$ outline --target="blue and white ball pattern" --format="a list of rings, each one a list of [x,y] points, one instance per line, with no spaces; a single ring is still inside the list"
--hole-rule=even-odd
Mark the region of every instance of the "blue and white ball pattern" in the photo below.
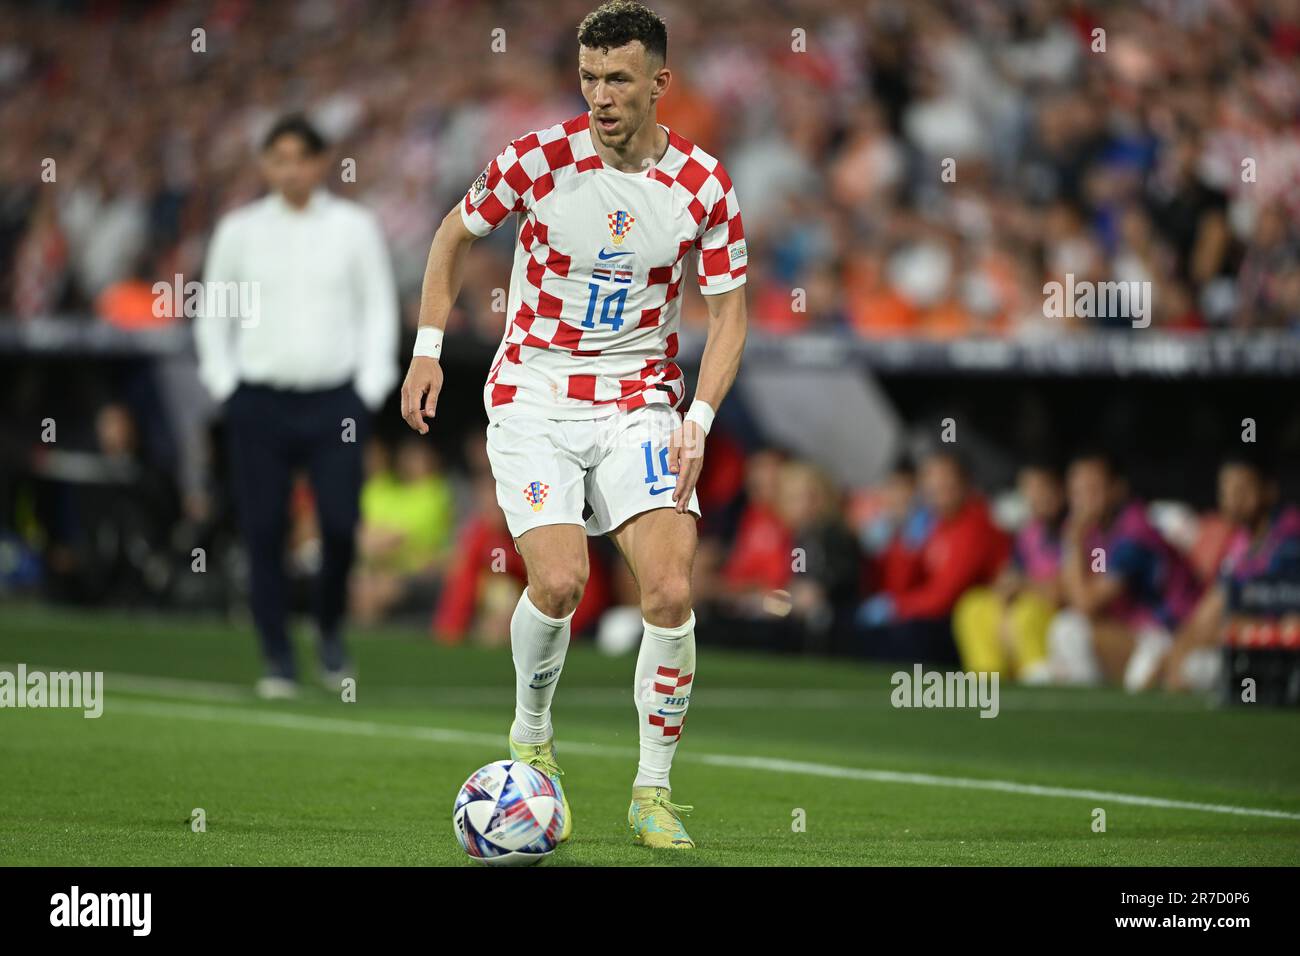
[[[454,829],[461,846],[473,860],[489,865],[515,866],[535,864],[550,854],[558,844],[563,824],[563,805],[553,783],[546,775],[523,763],[510,760],[499,760],[483,767],[470,776],[457,795],[453,810]]]

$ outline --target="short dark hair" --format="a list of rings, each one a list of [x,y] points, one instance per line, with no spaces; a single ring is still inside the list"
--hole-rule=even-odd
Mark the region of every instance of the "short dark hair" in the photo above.
[[[317,156],[324,152],[327,146],[326,141],[315,126],[303,114],[289,114],[276,121],[263,140],[263,151],[269,150],[282,136],[295,136],[302,142],[309,156]]]
[[[635,0],[609,0],[583,18],[578,28],[578,40],[581,46],[597,49],[609,49],[621,47],[634,40],[640,41],[650,55],[657,57],[660,62],[666,62],[667,42],[667,29],[662,19],[653,11]]]

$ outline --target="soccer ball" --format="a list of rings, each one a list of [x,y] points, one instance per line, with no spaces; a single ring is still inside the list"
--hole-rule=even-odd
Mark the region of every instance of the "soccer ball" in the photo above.
[[[458,793],[453,810],[454,829],[461,846],[472,859],[483,864],[499,866],[533,865],[548,856],[558,844],[564,821],[562,802],[551,779],[523,762],[500,760],[484,766],[469,777]]]

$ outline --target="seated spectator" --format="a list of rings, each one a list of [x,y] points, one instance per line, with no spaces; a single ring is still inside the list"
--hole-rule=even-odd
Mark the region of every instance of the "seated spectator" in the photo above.
[[[809,462],[788,460],[779,451],[766,449],[750,455],[746,476],[747,499],[732,549],[711,592],[713,596],[711,639],[781,651],[807,649],[810,643],[821,645],[830,629],[850,613],[857,596],[860,563],[857,542],[844,521],[840,492],[823,472]]]
[[[764,449],[749,456],[745,479],[747,503],[741,515],[734,543],[723,567],[717,587],[719,599],[733,611],[758,613],[764,596],[771,591],[787,588],[792,574],[790,531],[778,511],[779,479],[785,458],[776,450]]]
[[[1028,509],[1028,518],[1015,537],[1011,559],[992,586],[972,588],[963,595],[954,612],[953,627],[964,670],[977,672],[994,671],[1028,682],[1041,681],[1046,669],[1048,627],[1060,604],[1060,558],[1061,532],[1065,514],[1065,495],[1060,471],[1046,463],[1033,463],[1021,468],[1017,477],[1018,490]]]
[[[841,496],[828,477],[816,467],[806,462],[789,462],[782,467],[778,480],[777,504],[781,520],[791,536],[786,565],[793,570],[788,588],[791,612],[802,631],[803,642],[806,648],[810,639],[819,644],[836,621],[851,610],[857,599],[860,557],[856,540],[844,522]]]
[[[1209,690],[1215,685],[1222,659],[1218,651],[1224,624],[1231,605],[1235,605],[1234,592],[1239,592],[1247,582],[1264,578],[1281,578],[1300,581],[1300,508],[1278,504],[1277,482],[1255,462],[1244,458],[1230,458],[1221,465],[1218,476],[1219,513],[1232,529],[1218,580],[1206,591],[1177,634],[1172,648],[1152,676],[1152,685],[1159,679],[1169,690]]]
[[[454,521],[453,493],[431,444],[412,437],[403,439],[397,449],[393,468],[385,466],[382,445],[371,445],[366,466],[375,469],[364,482],[361,499],[361,522],[358,534],[358,562],[351,581],[352,610],[360,623],[373,623],[394,612],[409,611],[425,614],[433,604],[444,565],[448,561]]]
[[[1105,452],[1085,453],[1072,461],[1067,478],[1069,513],[1062,534],[1062,586],[1065,608],[1056,615],[1049,629],[1049,679],[1058,683],[1087,685],[1110,681],[1134,690],[1143,687],[1172,643],[1172,633],[1189,613],[1199,594],[1194,573],[1182,555],[1160,535],[1150,521],[1143,503],[1130,497],[1127,484]]]
[[[921,487],[934,523],[905,575],[859,607],[857,645],[867,656],[897,660],[954,662],[958,660],[949,617],[960,596],[972,586],[990,583],[1006,560],[1010,547],[1007,536],[993,523],[985,499],[972,488],[964,465],[953,451],[943,450],[932,453],[921,465]]]
[[[909,460],[901,460],[892,470],[882,487],[883,509],[863,530],[861,542],[871,557],[872,590],[897,591],[905,588],[919,559],[919,554],[933,527],[933,516],[918,492],[916,469]]]
[[[169,534],[179,511],[170,477],[143,453],[139,422],[125,403],[111,401],[98,408],[93,414],[93,436],[39,445],[32,456],[31,471],[40,483],[36,516],[49,540],[46,562],[50,598],[78,603],[97,604],[112,602],[135,607],[156,602],[172,581]]]

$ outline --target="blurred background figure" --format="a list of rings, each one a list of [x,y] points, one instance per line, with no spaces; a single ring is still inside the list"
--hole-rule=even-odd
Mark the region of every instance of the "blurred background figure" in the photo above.
[[[321,548],[314,611],[323,683],[338,688],[349,674],[343,629],[362,482],[362,455],[371,413],[381,405],[396,381],[397,301],[384,240],[374,216],[351,201],[332,196],[323,186],[328,157],[323,136],[303,117],[289,116],[272,126],[262,146],[261,167],[270,195],[226,215],[218,224],[205,264],[203,312],[195,326],[200,376],[214,399],[223,404],[238,512],[249,557],[251,604],[267,671],[256,687],[263,698],[282,698],[296,695],[297,668],[289,638],[285,551],[291,488],[300,469],[309,475]]]
[[[858,546],[843,517],[844,506],[841,493],[822,470],[808,463],[795,461],[784,464],[777,477],[778,511],[784,526],[788,529],[791,546],[787,554],[791,573],[788,585],[790,612],[802,630],[800,649],[815,651],[829,650],[832,629],[843,629],[855,603],[860,579],[860,556]]]
[[[1279,503],[1276,478],[1252,456],[1239,456],[1225,460],[1218,473],[1219,513],[1230,532],[1217,575],[1179,630],[1169,651],[1143,686],[1149,686],[1159,680],[1170,690],[1213,690],[1219,678],[1223,659],[1218,649],[1228,614],[1242,612],[1242,591],[1252,583],[1300,582],[1300,509]]]
[[[919,553],[933,530],[933,515],[920,492],[916,470],[909,459],[900,459],[884,482],[881,495],[882,509],[865,526],[863,536],[868,553],[873,556],[871,590],[891,594],[900,592],[906,588],[919,560]]]
[[[984,498],[971,487],[965,464],[953,450],[932,451],[921,463],[920,485],[932,523],[926,527],[910,529],[918,539],[887,588],[860,605],[856,619],[863,630],[853,638],[865,655],[889,660],[914,660],[956,663],[958,658],[949,618],[960,596],[973,586],[991,582],[1006,559],[1009,548],[1007,537],[993,522]]]
[[[1054,617],[1049,632],[1051,680],[1069,684],[1121,683],[1130,690],[1144,686],[1172,644],[1172,633],[1190,612],[1200,589],[1188,561],[1154,527],[1143,503],[1130,497],[1127,483],[1106,452],[1088,452],[1072,460],[1067,475],[1069,510],[1062,533],[1061,583],[1065,608]]]
[[[1047,630],[1061,602],[1060,557],[1062,527],[1066,513],[1064,488],[1060,472],[1048,462],[1037,462],[1022,466],[1017,475],[1017,488],[1028,515],[1015,536],[1010,558],[990,587],[974,587],[965,593],[954,610],[953,629],[964,669],[977,672],[994,671],[1028,683],[1041,683],[1047,679]]]
[[[454,492],[442,469],[432,443],[407,437],[399,443],[390,466],[387,448],[377,439],[372,439],[366,451],[367,476],[361,495],[361,523],[358,533],[358,562],[352,578],[351,607],[358,624],[371,624],[395,616],[424,619],[437,597],[443,572],[450,560],[454,526]]]

